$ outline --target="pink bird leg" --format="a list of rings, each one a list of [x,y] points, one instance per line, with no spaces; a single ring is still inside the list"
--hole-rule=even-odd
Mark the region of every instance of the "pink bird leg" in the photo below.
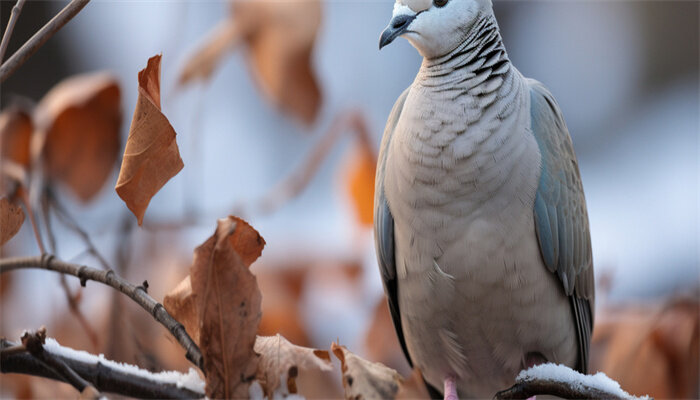
[[[459,400],[457,393],[456,384],[454,376],[448,375],[444,381],[444,400]]]

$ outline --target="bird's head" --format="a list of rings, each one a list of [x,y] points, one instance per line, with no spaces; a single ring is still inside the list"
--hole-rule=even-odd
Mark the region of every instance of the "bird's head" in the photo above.
[[[426,58],[438,57],[447,54],[464,41],[471,27],[482,13],[491,11],[491,0],[396,0],[394,7],[391,21],[382,33],[380,39],[379,48],[386,46],[399,36],[403,36]]]

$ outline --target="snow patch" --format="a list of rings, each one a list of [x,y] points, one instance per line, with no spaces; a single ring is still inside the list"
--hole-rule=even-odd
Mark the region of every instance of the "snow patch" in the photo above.
[[[200,393],[205,393],[205,383],[194,368],[190,368],[187,374],[176,371],[167,371],[155,373],[145,370],[133,365],[113,361],[105,358],[103,354],[95,355],[89,353],[85,351],[77,350],[61,346],[54,338],[47,338],[44,345],[45,350],[55,355],[90,364],[97,364],[98,362],[108,367],[122,372],[165,384],[174,384],[179,388],[183,388]]]
[[[629,394],[620,387],[619,383],[606,376],[603,372],[598,372],[594,375],[585,375],[573,370],[565,365],[550,363],[546,363],[521,371],[516,378],[516,383],[525,382],[535,380],[542,380],[565,383],[578,390],[584,387],[594,388],[626,399],[650,400],[648,396],[636,397]]]

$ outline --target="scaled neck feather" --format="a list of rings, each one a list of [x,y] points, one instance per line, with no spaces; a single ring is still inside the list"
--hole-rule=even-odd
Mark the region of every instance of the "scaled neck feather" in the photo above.
[[[424,59],[415,82],[425,86],[459,85],[464,88],[469,89],[480,84],[486,83],[487,78],[507,74],[511,69],[511,64],[504,46],[494,14],[490,11],[482,14],[477,19],[465,32],[465,37],[461,44],[450,52],[442,56]]]

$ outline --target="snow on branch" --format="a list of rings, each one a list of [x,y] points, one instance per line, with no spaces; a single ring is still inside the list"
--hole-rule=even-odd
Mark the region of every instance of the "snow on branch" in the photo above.
[[[523,399],[538,395],[553,395],[561,398],[576,399],[580,398],[595,399],[649,400],[649,396],[637,397],[633,396],[621,389],[620,385],[601,372],[591,375],[585,375],[559,364],[548,363],[535,366],[521,372],[516,378],[516,383],[510,388],[497,393],[495,399],[505,400],[510,399]]]
[[[53,338],[46,338],[42,350],[66,366],[101,392],[109,392],[139,398],[168,398],[179,399],[204,397],[204,382],[193,367],[185,374],[175,371],[169,371],[154,373],[141,369],[136,366],[117,362],[106,359],[103,354],[97,355],[61,346]],[[0,338],[0,352],[1,358],[0,367],[3,373],[20,373],[43,377],[66,382],[64,376],[40,361],[28,351],[17,351],[23,346]]]

